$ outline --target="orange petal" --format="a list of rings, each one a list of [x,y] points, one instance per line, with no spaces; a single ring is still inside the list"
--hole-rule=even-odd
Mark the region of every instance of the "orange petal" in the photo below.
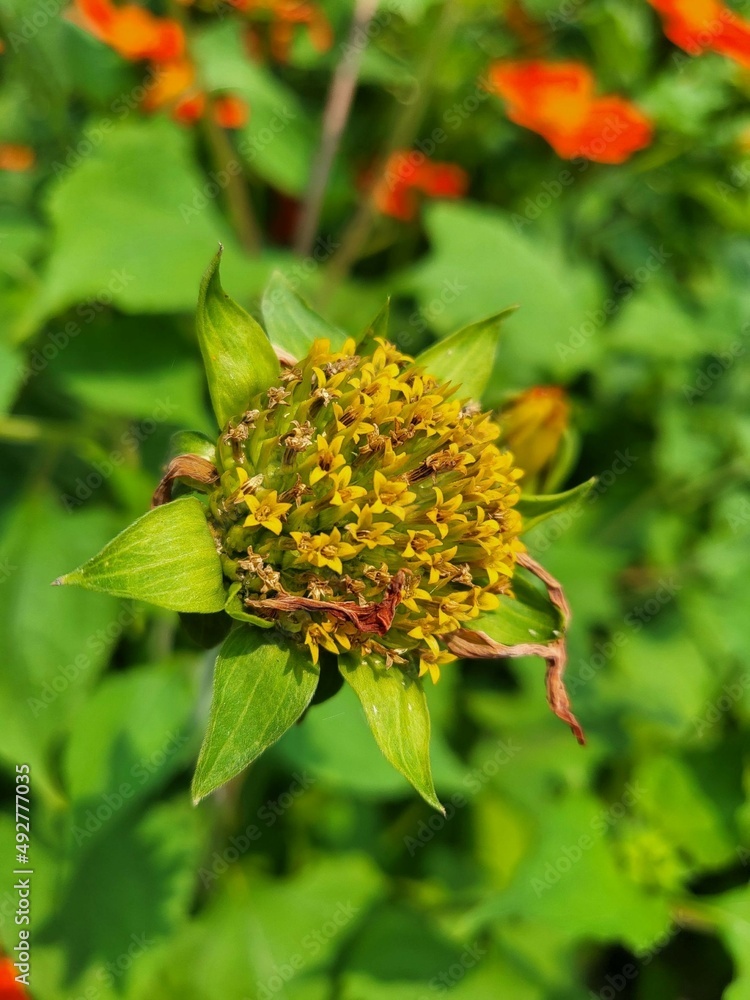
[[[215,99],[213,108],[215,121],[223,128],[230,129],[240,129],[249,121],[249,109],[247,103],[241,98],[235,95],[222,95]]]
[[[607,96],[593,101],[587,120],[577,136],[578,149],[574,155],[581,155],[592,161],[609,164],[618,164],[624,162],[637,151],[649,145],[652,139],[653,131],[649,118],[629,101],[617,96]]]
[[[316,12],[308,25],[308,32],[311,43],[317,52],[325,52],[330,49],[333,43],[333,32],[330,24],[325,16],[320,12]]]
[[[159,62],[178,58],[184,51],[184,35],[180,24],[170,19],[156,17],[149,11],[134,4],[127,4],[118,8],[106,0],[76,0],[76,10],[86,28],[96,37],[103,41],[125,58],[131,60],[150,59]]]
[[[705,41],[698,43],[698,36],[708,38],[720,28],[722,17],[727,8],[718,0],[647,0],[663,17],[665,28],[665,32],[675,44],[697,54],[706,45]]]
[[[718,0],[649,0],[650,4],[661,14],[665,33],[672,42],[694,56],[710,49],[733,59],[746,67],[750,66],[750,23],[742,19],[732,10]]]
[[[153,111],[180,98],[193,86],[195,77],[195,69],[190,59],[179,59],[155,66],[155,75],[147,90],[143,103],[144,110]]]
[[[546,130],[570,132],[581,126],[585,120],[594,90],[594,79],[592,73],[584,64],[573,62],[550,63],[542,61],[500,61],[490,68],[490,85],[507,101],[507,116],[518,124],[544,134]]]
[[[15,172],[24,172],[33,168],[36,160],[36,156],[34,150],[29,146],[18,144],[0,144],[0,170]]]
[[[750,68],[750,22],[734,18],[731,20],[723,22],[723,30],[710,46],[713,50],[734,60],[746,68]]]
[[[113,4],[106,0],[75,0],[74,10],[79,14],[86,29],[96,37],[106,41],[117,11]]]
[[[582,156],[601,163],[621,163],[652,140],[652,128],[649,119],[631,103],[617,96],[594,98],[594,78],[587,66],[579,63],[547,63],[540,61],[495,63],[490,69],[490,86],[506,99],[508,118],[542,135],[560,157],[567,158]]]
[[[16,979],[17,971],[16,967],[10,958],[3,956],[0,960],[0,1000],[26,1000],[28,995],[24,987]]]
[[[427,163],[428,169],[422,172],[418,187],[426,194],[433,197],[454,198],[460,198],[465,194],[468,187],[468,174],[462,168],[455,164],[440,162],[436,163]]]
[[[170,19],[162,19],[158,27],[157,38],[147,57],[157,62],[163,62],[179,58],[183,55],[185,48],[185,42],[183,30],[179,23]]]
[[[206,103],[205,93],[198,92],[179,100],[172,110],[172,118],[180,124],[189,125],[200,119],[204,112]]]
[[[413,220],[417,213],[417,199],[412,189],[399,185],[377,196],[376,203],[381,213],[405,222]]]
[[[289,52],[293,40],[294,32],[294,28],[292,22],[282,21],[277,21],[272,23],[269,30],[270,46],[272,56],[278,62],[284,63],[288,62]]]

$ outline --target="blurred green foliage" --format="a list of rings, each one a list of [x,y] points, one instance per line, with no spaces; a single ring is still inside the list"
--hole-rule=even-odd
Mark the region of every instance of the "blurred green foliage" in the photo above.
[[[522,0],[545,57],[584,59],[605,91],[623,92],[654,116],[653,145],[620,167],[560,162],[540,138],[508,122],[477,82],[494,58],[527,52],[499,4],[459,3],[438,72],[422,73],[441,5],[422,0],[382,6],[364,58],[355,105],[333,173],[314,255],[296,259],[278,228],[288,201],[305,190],[330,73],[340,58],[352,10],[345,0],[325,4],[337,41],[324,55],[299,36],[287,65],[254,64],[244,55],[233,18],[198,18],[194,50],[205,79],[244,95],[254,114],[234,142],[265,237],[261,256],[249,256],[232,228],[223,184],[203,133],[138,111],[139,66],[128,65],[73,24],[51,0],[1,0],[0,141],[31,144],[39,159],[30,173],[0,172],[0,471],[0,697],[2,777],[0,935],[7,950],[16,942],[12,864],[14,764],[32,768],[33,996],[41,999],[424,1000],[449,989],[456,1000],[745,999],[750,993],[750,768],[750,663],[747,653],[750,525],[749,317],[748,75],[718,55],[691,58],[664,40],[657,16],[642,0]],[[434,814],[380,756],[349,688],[317,707],[241,780],[193,809],[187,787],[208,708],[211,662],[178,627],[176,615],[48,585],[145,510],[176,428],[212,431],[192,319],[199,277],[219,240],[225,244],[224,285],[253,313],[275,267],[342,329],[361,331],[391,294],[391,337],[408,352],[515,303],[485,403],[497,406],[509,391],[550,382],[568,387],[580,443],[567,486],[597,474],[600,484],[581,506],[534,529],[529,549],[564,582],[573,608],[569,693],[591,741],[583,751],[545,705],[540,660],[457,664],[430,691],[435,781],[448,818]],[[357,201],[358,177],[416,102],[413,144],[470,172],[467,201],[427,205],[413,225],[379,218],[353,274],[333,287],[326,266]]]

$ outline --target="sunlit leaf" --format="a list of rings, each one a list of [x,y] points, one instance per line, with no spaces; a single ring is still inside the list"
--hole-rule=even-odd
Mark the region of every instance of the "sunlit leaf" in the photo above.
[[[397,667],[387,668],[374,657],[363,660],[353,656],[341,656],[339,662],[342,674],[359,698],[375,740],[388,761],[409,781],[428,803],[438,810],[443,811],[434,788],[430,760],[430,718],[424,691],[420,682]]]
[[[191,788],[196,803],[238,774],[287,731],[300,717],[309,703],[317,685],[319,671],[305,650],[276,634],[271,636],[252,626],[242,625],[229,634],[218,656],[215,669],[213,697],[207,729]]]
[[[200,502],[194,498],[184,498],[153,509],[125,529],[95,556],[77,569],[59,578],[56,584],[71,584],[121,597],[145,601],[171,610],[195,612],[214,612],[222,609],[226,600],[219,557]]]

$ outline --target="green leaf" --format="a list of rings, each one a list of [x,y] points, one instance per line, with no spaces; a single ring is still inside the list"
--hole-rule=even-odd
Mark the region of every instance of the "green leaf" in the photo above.
[[[224,426],[230,418],[246,410],[252,398],[275,382],[280,374],[279,362],[265,333],[258,323],[222,290],[219,273],[222,250],[221,246],[203,277],[199,294],[196,321],[198,338],[205,366],[213,408],[220,426]]]
[[[522,308],[503,334],[503,366],[496,366],[492,383],[493,404],[504,388],[567,377],[589,366],[599,343],[596,337],[584,338],[578,331],[605,296],[596,272],[588,265],[570,260],[562,239],[551,226],[543,235],[525,220],[520,233],[513,217],[493,207],[467,202],[438,202],[424,206],[423,214],[432,249],[403,278],[399,290],[414,294],[421,308],[419,317],[443,336],[483,315],[491,315],[511,302],[522,303]]]
[[[248,59],[241,21],[227,18],[221,23],[205,23],[192,39],[191,56],[196,60],[203,84],[210,92],[229,92],[245,99],[253,111],[249,122],[237,131],[235,148],[252,173],[264,178],[276,189],[290,195],[302,196],[307,186],[310,169],[319,137],[319,127],[311,116],[309,100],[300,100],[299,88],[286,85],[272,67]]]
[[[252,876],[252,888],[219,873],[208,857],[196,875],[209,890],[212,898],[145,961],[134,968],[135,981],[128,981],[129,996],[171,1000],[176,997],[235,1000],[243,995],[276,1000],[327,1000],[331,995],[330,980],[326,974],[325,989],[309,991],[310,983],[319,981],[338,960],[342,948],[368,920],[373,906],[385,892],[385,879],[374,861],[364,852],[351,851],[326,857],[311,857],[287,876],[257,867]],[[269,811],[270,801],[255,814],[246,835],[257,842],[253,850],[273,849],[278,840],[277,813]],[[304,768],[293,777],[288,792],[301,804],[316,794],[315,786]],[[294,960],[290,963],[290,941],[295,943]],[[238,993],[237,984],[253,984]],[[274,978],[283,969],[284,980]],[[8,886],[9,891],[16,876],[11,877]]]
[[[281,758],[288,771],[308,770],[321,785],[351,799],[367,802],[392,800],[412,796],[412,789],[381,752],[374,739],[359,700],[350,684],[345,684],[337,662],[336,671],[343,686],[325,705],[323,710],[309,711],[303,725],[293,727],[271,752]],[[444,796],[465,788],[465,764],[453,754],[441,729],[435,703],[448,676],[447,671],[434,691],[430,691],[430,715],[431,724],[430,751],[433,777]],[[325,665],[312,703],[316,705],[324,683]]]
[[[427,802],[439,811],[444,812],[435,792],[431,770],[429,746],[430,740],[430,718],[424,691],[420,682],[397,667],[388,669],[373,657],[361,660],[351,656],[343,656],[339,658],[341,672],[360,700],[368,723],[378,745],[387,759],[414,787]]]
[[[516,307],[511,307],[492,316],[463,328],[433,345],[417,357],[416,362],[434,376],[460,386],[459,396],[479,400],[489,382],[503,319],[512,313]]]
[[[542,926],[559,928],[568,940],[587,939],[605,942],[618,939],[633,951],[649,948],[670,926],[669,901],[665,896],[629,877],[617,853],[613,837],[600,830],[603,818],[611,824],[616,822],[603,806],[603,801],[587,791],[570,790],[555,802],[555,824],[542,822],[507,887],[479,903],[477,909],[464,917],[470,933],[477,934],[480,927],[501,919],[505,926],[532,920]],[[568,860],[563,844],[582,845],[570,869],[562,874],[557,866],[559,857]],[[612,906],[593,909],[589,904],[592,897],[612,900]],[[587,840],[580,839],[584,831]]]
[[[13,401],[24,376],[24,366],[21,356],[4,343],[0,342],[0,413],[6,413],[10,407]]]
[[[310,308],[308,304],[299,296],[282,273],[276,270],[270,278],[263,296],[261,307],[264,322],[271,342],[297,359],[305,357],[315,339],[329,339],[332,350],[338,350],[343,346],[347,335],[340,329],[330,324]]]
[[[69,341],[47,373],[64,391],[89,408],[131,419],[135,417],[177,427],[195,426],[203,430],[213,430],[212,421],[203,399],[203,374],[199,360],[177,324],[166,317],[114,317],[105,315],[93,321],[94,308],[82,307],[77,312],[83,319],[79,333]]]
[[[193,780],[192,793],[196,803],[239,773],[282,736],[300,717],[310,702],[317,685],[319,670],[303,649],[277,634],[269,636],[250,626],[242,625],[231,633],[223,645],[216,662],[213,696],[208,725]]]
[[[733,980],[722,995],[723,1000],[744,1000],[750,994],[750,887],[743,885],[717,896],[711,896],[700,902],[699,914],[706,913],[710,921],[716,925],[718,935],[723,941],[734,962],[735,972]],[[746,849],[742,847],[743,855]]]
[[[637,809],[640,816],[667,839],[679,854],[681,861],[689,863],[691,874],[730,865],[736,858],[736,842],[731,827],[730,815],[723,815],[716,797],[712,796],[709,790],[702,787],[698,776],[688,763],[671,755],[661,754],[642,760],[634,770],[633,779],[639,791]]]
[[[130,810],[183,766],[190,753],[189,738],[194,732],[193,719],[195,692],[184,661],[132,669],[106,677],[86,703],[78,716],[63,758],[63,771],[72,808],[72,840],[77,852],[86,849],[115,816],[109,816],[103,822],[91,823],[91,817],[102,804],[109,802],[118,816]]]
[[[20,761],[30,763],[40,795],[59,787],[49,770],[56,770],[51,745],[59,745],[60,735],[66,731],[107,662],[112,645],[130,629],[135,617],[129,609],[118,607],[118,602],[101,594],[51,588],[48,583],[69,566],[77,564],[112,536],[115,529],[112,514],[96,503],[71,512],[63,508],[52,486],[47,493],[37,487],[28,497],[18,497],[11,517],[0,526],[0,557],[3,581],[0,587],[0,648],[13,652],[13,669],[0,670],[0,716],[3,720],[3,734],[0,743],[0,764],[11,769]]]
[[[596,476],[591,478],[571,489],[561,493],[545,495],[522,495],[516,507],[523,520],[523,532],[527,531],[539,523],[556,514],[582,503],[596,483]]]
[[[97,836],[83,845],[86,849],[76,860],[68,880],[61,880],[57,909],[44,934],[62,950],[70,979],[76,979],[92,962],[111,963],[108,968],[117,969],[115,962],[122,961],[126,941],[137,956],[140,940],[140,951],[155,946],[157,941],[174,933],[187,916],[194,893],[195,874],[202,848],[199,815],[181,795],[178,800],[153,804],[142,815],[134,809],[101,822],[102,827]],[[99,986],[108,980],[101,974],[95,995],[101,996]]]
[[[125,529],[95,556],[79,568],[55,581],[58,585],[71,584],[121,597],[145,601],[170,610],[197,612],[214,612],[222,609],[226,600],[220,560],[200,502],[191,497],[178,500],[151,510]]]
[[[231,267],[233,287],[242,287],[243,295],[261,291],[270,269],[268,260],[246,258],[238,248],[229,223],[222,218],[217,201],[204,200],[205,175],[193,160],[193,136],[164,116],[142,117],[113,115],[93,150],[46,188],[46,203],[55,235],[41,280],[16,333],[18,337],[31,335],[48,318],[76,305],[75,315],[65,330],[80,332],[106,301],[122,312],[133,314],[186,313],[194,309],[196,287],[205,268],[207,249],[221,242],[232,251]]]
[[[227,593],[225,608],[226,615],[237,621],[250,623],[264,629],[269,629],[274,627],[273,621],[267,620],[246,611],[240,595],[241,585],[238,581],[231,584]]]
[[[497,642],[507,645],[515,645],[532,642],[544,643],[553,641],[563,633],[564,625],[561,614],[550,601],[547,595],[540,590],[518,572],[513,579],[514,598],[499,596],[500,605],[497,609],[483,614],[473,622],[471,626],[485,633]]]

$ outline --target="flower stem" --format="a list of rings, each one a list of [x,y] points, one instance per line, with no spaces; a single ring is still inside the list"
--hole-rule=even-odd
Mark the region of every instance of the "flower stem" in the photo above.
[[[209,98],[207,111],[202,120],[202,129],[216,172],[227,178],[225,190],[226,204],[231,221],[242,246],[250,253],[256,255],[261,251],[261,235],[243,173],[233,169],[237,161],[237,156],[225,132],[212,118],[212,103]]]
[[[323,297],[328,298],[337,285],[344,279],[359,258],[368,238],[377,215],[375,200],[375,191],[385,172],[390,155],[397,150],[411,145],[417,133],[431,94],[431,83],[456,27],[458,19],[458,6],[455,0],[446,0],[429,41],[415,78],[415,96],[412,101],[403,105],[397,116],[390,134],[391,138],[374,169],[367,189],[354,216],[343,234],[340,247],[331,260],[326,272],[326,282],[323,289]]]
[[[317,229],[330,174],[350,112],[365,46],[359,39],[366,35],[367,29],[377,9],[378,0],[357,0],[348,39],[331,81],[323,116],[321,141],[312,165],[309,182],[295,240],[295,252],[301,256],[311,253]]]

